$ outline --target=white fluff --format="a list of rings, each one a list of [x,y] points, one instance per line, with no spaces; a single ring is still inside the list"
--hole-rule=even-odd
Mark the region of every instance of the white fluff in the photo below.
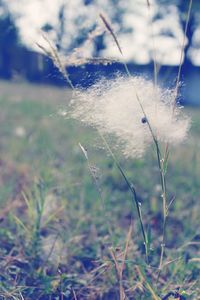
[[[97,129],[103,134],[113,135],[116,139],[116,143],[120,148],[126,157],[139,157],[143,155],[147,147],[151,144],[153,140],[148,124],[141,121],[144,116],[141,108],[141,104],[156,138],[160,142],[177,144],[183,141],[187,134],[190,123],[189,118],[183,115],[180,107],[176,106],[173,113],[175,94],[173,90],[156,88],[152,82],[141,77],[133,77],[129,78],[121,76],[113,80],[102,80],[86,90],[79,91],[71,102],[68,114],[69,116]],[[136,92],[139,97],[139,102],[136,94]]]

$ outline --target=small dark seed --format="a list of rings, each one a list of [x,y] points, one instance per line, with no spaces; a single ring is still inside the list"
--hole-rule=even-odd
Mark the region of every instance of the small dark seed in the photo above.
[[[147,121],[146,117],[143,117],[141,120],[141,121],[143,124],[147,123]]]

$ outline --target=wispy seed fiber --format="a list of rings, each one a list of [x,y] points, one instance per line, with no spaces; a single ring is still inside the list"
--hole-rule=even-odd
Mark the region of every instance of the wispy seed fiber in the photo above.
[[[69,116],[95,128],[103,134],[114,137],[116,142],[115,145],[119,146],[123,154],[127,157],[139,157],[143,155],[146,149],[153,141],[147,122],[149,123],[156,137],[159,142],[177,144],[181,142],[186,138],[190,123],[189,118],[184,115],[180,107],[174,107],[174,91],[169,89],[155,88],[152,82],[141,77],[133,77],[129,78],[120,76],[113,80],[107,80],[103,79],[86,90],[79,90],[70,104],[70,108],[68,114]],[[136,95],[136,90],[140,100],[141,106]],[[142,113],[141,104],[145,113]]]

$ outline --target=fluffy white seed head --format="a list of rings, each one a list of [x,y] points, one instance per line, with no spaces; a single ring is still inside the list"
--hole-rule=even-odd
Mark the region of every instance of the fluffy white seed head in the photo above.
[[[182,114],[181,108],[177,106],[174,109],[175,94],[173,90],[156,88],[152,82],[141,77],[133,77],[129,78],[120,76],[113,80],[102,80],[91,87],[87,90],[81,90],[77,92],[73,100],[71,101],[69,114],[72,118],[77,119],[86,124],[95,128],[105,135],[110,135],[115,138],[117,147],[118,145],[126,157],[139,157],[143,155],[147,147],[152,143],[153,139],[148,124],[149,123],[156,138],[159,142],[177,144],[184,140],[188,131],[190,123],[188,118]],[[145,113],[145,117],[142,109],[142,107]]]

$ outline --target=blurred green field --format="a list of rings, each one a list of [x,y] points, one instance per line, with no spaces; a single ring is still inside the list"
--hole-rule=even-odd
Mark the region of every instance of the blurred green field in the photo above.
[[[84,127],[81,123],[66,119],[58,112],[66,107],[71,95],[69,90],[18,83],[0,82],[0,218],[1,222],[0,233],[1,250],[0,257],[0,299],[77,299],[119,299],[118,292],[119,287],[114,265],[111,261],[110,246],[117,256],[121,252],[125,244],[131,220],[133,224],[129,255],[125,272],[124,288],[127,292],[127,299],[160,299],[166,294],[179,288],[187,299],[199,299],[200,251],[200,206],[199,202],[200,192],[200,138],[200,108],[184,108],[191,117],[192,123],[191,131],[186,142],[177,148],[171,149],[167,177],[168,200],[174,199],[168,221],[166,253],[166,262],[176,260],[164,269],[158,282],[154,285],[154,271],[159,253],[162,221],[162,208],[159,175],[154,152],[151,147],[143,160],[125,160],[118,152],[116,155],[127,176],[134,185],[139,195],[143,217],[146,226],[150,226],[152,230],[152,247],[151,270],[145,270],[142,238],[132,197],[125,182],[95,131]],[[97,187],[94,183],[86,160],[80,148],[79,143],[87,149],[93,175],[97,181]],[[137,265],[144,273],[143,278],[148,275],[149,283],[161,298],[154,298],[146,283],[139,274]],[[39,210],[37,197],[42,193],[44,200],[38,228],[34,232]],[[35,244],[35,232],[39,242]]]

